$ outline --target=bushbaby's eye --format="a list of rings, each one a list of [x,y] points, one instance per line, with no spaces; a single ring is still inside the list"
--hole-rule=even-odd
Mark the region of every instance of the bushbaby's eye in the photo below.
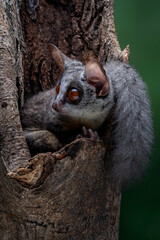
[[[79,100],[80,98],[80,93],[78,89],[74,88],[73,88],[71,89],[70,89],[68,93],[68,97],[70,101],[75,102]]]
[[[60,89],[60,85],[57,85],[56,89],[56,93],[58,96]]]

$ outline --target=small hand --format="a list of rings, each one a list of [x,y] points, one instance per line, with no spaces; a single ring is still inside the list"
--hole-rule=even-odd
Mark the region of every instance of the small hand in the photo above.
[[[100,139],[98,135],[97,131],[93,131],[92,129],[85,129],[87,128],[83,126],[82,129],[82,134],[78,135],[77,138],[86,137],[86,138],[90,138],[92,140],[99,140]]]

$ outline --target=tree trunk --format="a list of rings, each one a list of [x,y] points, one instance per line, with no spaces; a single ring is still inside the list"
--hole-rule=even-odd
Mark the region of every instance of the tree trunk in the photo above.
[[[0,30],[1,34],[0,43],[0,75],[1,79],[0,86],[0,146],[1,150],[0,161],[1,191],[0,200],[0,239],[5,240],[42,239],[51,240],[76,239],[118,240],[120,203],[121,194],[112,181],[110,174],[106,166],[109,160],[108,153],[111,148],[109,140],[112,129],[113,110],[103,129],[104,133],[103,141],[93,141],[85,139],[79,139],[67,145],[58,152],[39,154],[30,159],[30,155],[24,138],[19,116],[19,108],[23,106],[24,92],[26,97],[53,86],[59,74],[59,69],[52,61],[48,49],[48,43],[53,43],[64,53],[70,57],[86,62],[93,57],[102,62],[114,58],[128,61],[129,51],[128,47],[121,52],[117,39],[115,31],[113,9],[113,0],[88,1],[82,0],[47,0],[35,1],[0,0]],[[24,57],[22,66],[22,53]]]

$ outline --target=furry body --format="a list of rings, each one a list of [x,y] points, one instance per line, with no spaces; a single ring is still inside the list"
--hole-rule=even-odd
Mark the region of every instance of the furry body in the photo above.
[[[97,95],[96,87],[86,81],[85,66],[80,62],[75,60],[71,60],[60,52],[65,64],[65,70],[58,84],[60,84],[60,91],[57,96],[55,88],[49,90],[38,94],[27,101],[21,114],[22,123],[27,141],[34,147],[40,146],[35,142],[40,139],[39,131],[44,132],[45,138],[45,142],[47,146],[46,134],[53,134],[53,142],[55,137],[55,144],[50,141],[49,149],[53,151],[62,146],[56,136],[59,132],[64,133],[73,129],[78,129],[84,126],[93,130],[98,130],[102,125],[106,119],[108,114],[113,106],[116,105],[114,127],[111,137],[114,147],[110,157],[111,169],[115,181],[122,186],[134,179],[140,178],[143,173],[148,162],[148,157],[150,153],[153,135],[150,103],[145,84],[134,68],[127,64],[119,61],[111,61],[106,63],[103,67],[110,89],[106,91],[101,89],[100,93],[105,92],[103,95]],[[66,97],[66,92],[72,87],[78,89],[81,95],[81,101],[75,104],[65,101]],[[32,132],[39,133],[33,141]],[[97,80],[97,74],[101,75],[100,68],[97,67],[96,78]],[[53,105],[56,101],[56,110],[53,109]]]

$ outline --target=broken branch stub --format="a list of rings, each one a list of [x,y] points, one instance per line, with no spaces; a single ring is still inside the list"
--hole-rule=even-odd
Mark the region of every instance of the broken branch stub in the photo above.
[[[39,167],[37,163],[38,172],[41,172],[41,175],[36,183],[30,182],[30,190],[23,191],[23,197],[19,200],[19,204],[32,222],[38,223],[43,222],[47,231],[47,239],[63,240],[64,239],[108,239],[118,239],[118,229],[116,228],[117,234],[113,231],[119,219],[119,202],[120,196],[110,187],[108,185],[107,175],[104,166],[105,148],[100,141],[93,141],[85,139],[79,139],[53,154],[51,153],[36,156],[37,158],[37,162],[41,162],[41,167],[42,171],[39,171]],[[19,175],[18,181],[26,184],[27,172],[23,176],[24,170],[16,174]],[[34,157],[30,166],[31,172],[35,171],[34,165]],[[25,219],[25,213],[20,221],[20,226]],[[37,231],[36,236],[40,238],[41,233]],[[109,236],[108,229],[112,226],[112,230]],[[42,208],[43,210],[43,216],[39,216]],[[32,227],[28,225],[26,231],[28,231]],[[33,174],[36,179],[36,174]],[[32,212],[34,208],[34,215]],[[38,181],[40,184],[38,187]]]

